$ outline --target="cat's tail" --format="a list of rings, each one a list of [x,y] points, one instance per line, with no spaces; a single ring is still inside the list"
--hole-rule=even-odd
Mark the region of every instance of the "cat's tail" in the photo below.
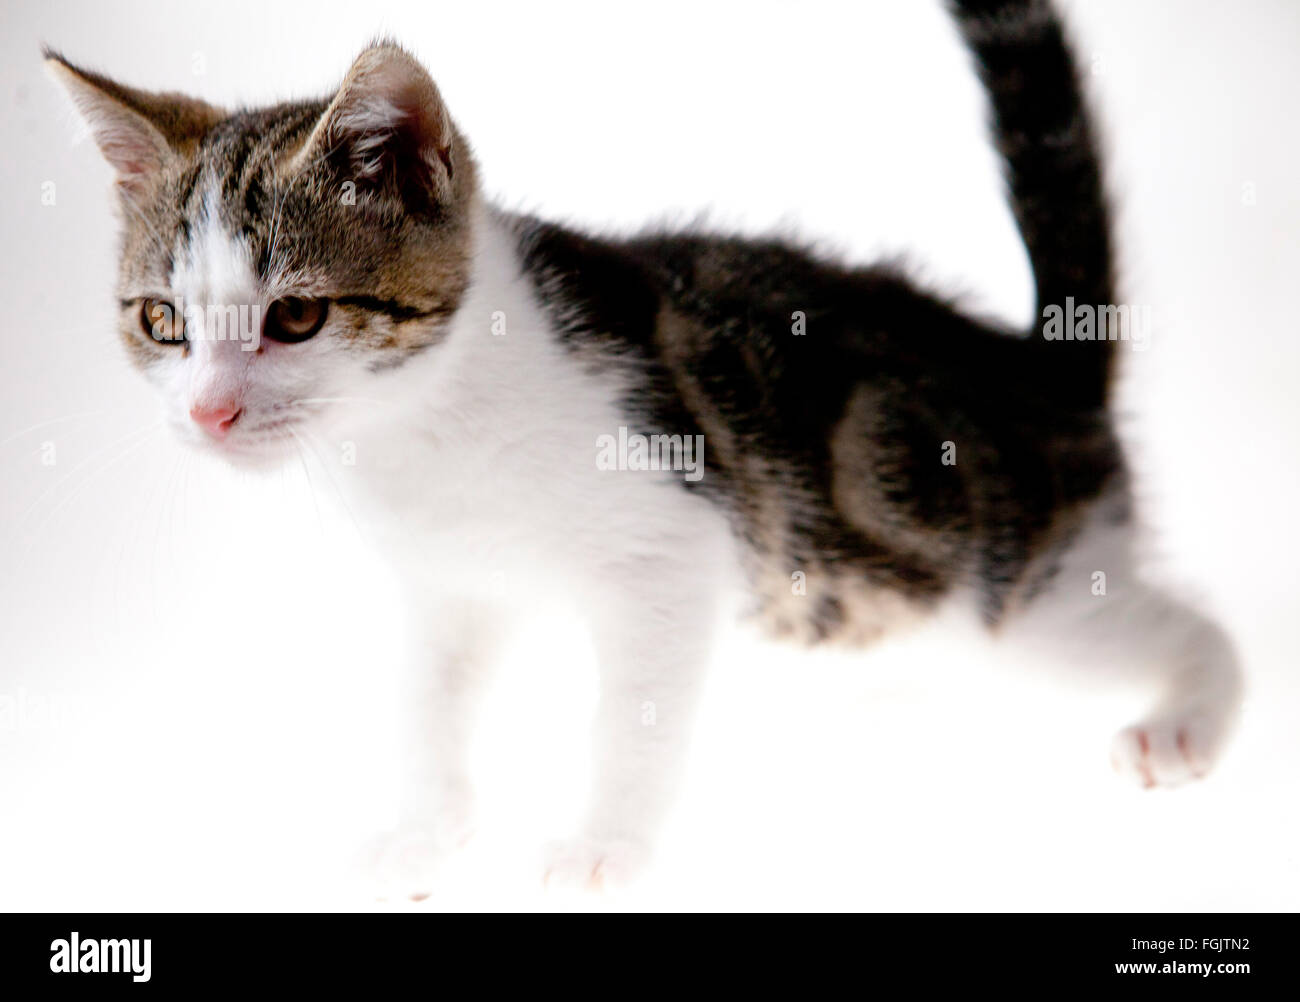
[[[1011,205],[1028,252],[1034,276],[1037,307],[1028,350],[1038,355],[1032,366],[1060,401],[1091,409],[1105,405],[1113,366],[1114,341],[1105,337],[1094,340],[1052,339],[1044,335],[1046,319],[1068,313],[1067,300],[1097,309],[1113,304],[1113,271],[1110,222],[1096,140],[1077,70],[1061,25],[1048,0],[949,0],[960,32],[973,53],[991,102],[994,138],[1004,160]]]

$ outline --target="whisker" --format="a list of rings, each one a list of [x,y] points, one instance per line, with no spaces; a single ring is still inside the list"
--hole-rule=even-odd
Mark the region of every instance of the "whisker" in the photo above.
[[[312,436],[304,429],[301,438],[297,432],[290,428],[290,433],[301,442],[304,447],[310,450],[325,473],[333,488],[336,496],[352,522],[359,538],[366,542],[365,535],[351,507],[348,503],[345,494],[338,484],[329,468],[329,464],[325,460],[318,449],[314,446]]]
[[[272,216],[270,231],[268,235],[268,267],[273,267],[276,261],[276,254],[278,246],[278,240],[280,225],[280,212],[283,195],[277,191],[273,199]]]
[[[322,397],[300,398],[295,401],[296,404],[306,404],[311,405],[337,403],[367,403],[387,406],[396,408],[401,406],[393,401],[376,398],[357,396],[339,396],[337,397]],[[404,415],[398,415],[399,421],[414,430],[425,432],[432,432],[432,426],[424,425]]]
[[[41,422],[13,433],[0,441],[0,448],[18,438],[37,430],[53,425],[76,419],[129,409],[129,405],[119,407],[103,408],[66,415]]]
[[[286,441],[293,440],[295,451],[303,470],[316,512],[320,531],[324,535],[324,524],[320,509],[313,478],[311,476],[306,457],[303,451],[301,443],[292,428],[276,429],[277,436]]]
[[[156,429],[163,423],[161,419],[153,424],[132,431],[97,449],[79,462],[66,474],[39,495],[36,499],[15,522],[16,529],[55,491],[72,477],[83,467],[110,449],[122,443]]]
[[[398,406],[395,402],[376,398],[356,396],[337,396],[335,397],[325,397],[299,398],[294,402],[301,403],[320,403],[343,402],[364,402],[382,404],[387,404],[391,406]]]
[[[153,435],[163,430],[161,419],[155,425],[136,431],[99,450],[82,462],[60,481],[43,494],[43,498],[65,481],[79,468],[114,445],[118,445],[128,438],[136,438],[127,447],[102,466],[87,473],[78,484],[53,507],[28,534],[23,553],[29,552],[44,528],[56,515],[98,477],[136,451],[149,443]],[[41,498],[17,521],[19,527],[35,509]],[[14,541],[11,534],[9,542]]]
[[[171,517],[174,513],[173,501],[176,483],[184,454],[178,454],[166,481],[166,486],[161,493],[162,501],[159,507],[159,518],[152,519],[155,529],[155,536],[150,565],[151,595],[151,609],[156,623],[158,619],[157,588],[159,547],[162,541],[162,524],[165,511],[169,524],[169,543],[173,537],[174,521]]]

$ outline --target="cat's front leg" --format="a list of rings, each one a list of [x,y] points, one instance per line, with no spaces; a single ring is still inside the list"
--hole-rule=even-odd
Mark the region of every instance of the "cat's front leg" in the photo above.
[[[606,889],[626,884],[647,863],[653,841],[672,802],[683,772],[698,692],[709,653],[717,608],[716,585],[698,563],[663,559],[627,567],[609,578],[609,590],[590,608],[599,671],[600,691],[594,727],[594,779],[588,815],[579,836],[549,847],[545,869],[545,885]]]
[[[498,652],[502,630],[499,612],[490,605],[460,599],[433,603],[412,627],[410,647],[398,694],[398,736],[400,800],[397,826],[373,840],[363,853],[363,863],[380,897],[420,899],[428,894],[441,861],[468,841],[473,831],[473,796],[468,767],[468,750],[472,728],[488,671]]]

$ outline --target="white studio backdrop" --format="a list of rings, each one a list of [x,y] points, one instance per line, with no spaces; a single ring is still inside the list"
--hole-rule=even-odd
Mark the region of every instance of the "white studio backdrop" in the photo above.
[[[391,34],[423,58],[477,151],[489,192],[508,205],[614,232],[701,216],[741,232],[795,231],[858,260],[903,251],[939,287],[967,291],[976,308],[1028,321],[1030,280],[984,131],[980,91],[938,3],[725,4],[59,3],[6,6],[0,65],[3,363],[0,367],[0,906],[8,909],[319,908],[356,905],[342,868],[352,845],[393,819],[390,725],[400,597],[331,490],[327,458],[268,478],[242,477],[171,442],[145,383],[130,371],[112,330],[115,232],[107,169],[40,68],[39,44],[136,85],[189,91],[217,103],[250,104],[328,92],[369,38]],[[1300,745],[1296,667],[1297,342],[1292,304],[1300,214],[1294,102],[1300,83],[1300,9],[1289,3],[1102,2],[1068,8],[1110,149],[1127,300],[1151,305],[1155,329],[1146,352],[1124,350],[1121,401],[1158,569],[1221,616],[1239,642],[1251,685],[1241,733],[1213,778],[1192,789],[1149,793],[1124,787],[1107,766],[1109,737],[1143,707],[1133,696],[1051,684],[969,634],[930,631],[854,657],[768,647],[736,628],[724,632],[701,717],[688,785],[655,867],[624,907],[934,910],[1293,909],[1300,905]],[[575,623],[529,623],[521,629],[490,700],[476,752],[483,808],[480,835],[421,908],[589,907],[541,893],[538,847],[577,820],[595,681],[590,651]]]

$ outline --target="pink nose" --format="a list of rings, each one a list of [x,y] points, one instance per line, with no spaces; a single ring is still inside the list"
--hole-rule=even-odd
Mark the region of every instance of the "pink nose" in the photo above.
[[[223,405],[219,406],[211,406],[196,404],[190,409],[190,416],[207,433],[218,440],[224,439],[241,413],[243,408]]]

